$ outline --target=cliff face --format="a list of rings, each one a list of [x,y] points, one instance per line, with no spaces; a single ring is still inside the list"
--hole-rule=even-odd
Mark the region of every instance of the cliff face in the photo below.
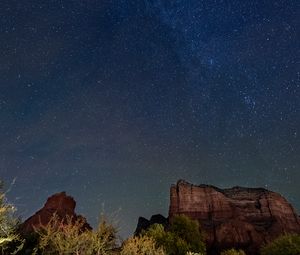
[[[65,192],[61,192],[53,195],[47,199],[47,201],[42,209],[41,209],[28,219],[22,224],[20,229],[23,234],[27,234],[33,232],[34,228],[38,229],[40,225],[45,226],[50,220],[55,213],[60,220],[64,221],[68,215],[70,217],[75,221],[79,219],[85,221],[84,229],[91,229],[90,225],[87,222],[85,218],[75,213],[76,202],[71,196],[67,196]]]
[[[220,189],[212,186],[204,185],[196,186],[180,180],[176,185],[171,185],[169,215],[170,219],[177,214],[184,214],[199,221],[207,234],[207,244],[209,248],[209,253],[214,254],[222,249],[231,247],[242,248],[249,254],[257,254],[260,246],[264,243],[273,239],[281,234],[293,232],[300,233],[300,223],[299,218],[292,206],[279,194],[260,188],[248,188],[236,187],[229,189]]]

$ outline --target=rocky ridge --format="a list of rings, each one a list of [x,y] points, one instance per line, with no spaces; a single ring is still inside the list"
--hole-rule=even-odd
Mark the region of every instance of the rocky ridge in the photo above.
[[[167,228],[168,224],[168,218],[166,218],[160,214],[156,214],[156,215],[151,216],[150,220],[147,219],[143,217],[139,217],[137,227],[134,234],[137,235],[139,235],[143,230],[147,230],[151,225],[156,224],[160,224]]]

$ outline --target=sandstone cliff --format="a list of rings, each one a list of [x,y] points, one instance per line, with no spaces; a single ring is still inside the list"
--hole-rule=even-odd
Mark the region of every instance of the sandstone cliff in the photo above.
[[[248,188],[236,187],[228,189],[220,189],[212,186],[204,185],[195,186],[184,181],[179,181],[176,185],[171,185],[170,196],[169,218],[177,214],[184,214],[199,221],[207,234],[207,243],[210,254],[214,254],[223,249],[233,247],[242,248],[249,254],[257,254],[260,246],[264,243],[277,237],[278,235],[291,232],[300,233],[300,223],[299,218],[292,206],[280,195],[262,188]]]

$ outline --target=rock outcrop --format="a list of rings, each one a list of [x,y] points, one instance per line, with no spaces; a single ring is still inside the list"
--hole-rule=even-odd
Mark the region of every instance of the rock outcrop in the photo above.
[[[228,189],[220,189],[213,186],[205,185],[196,186],[183,181],[178,181],[177,185],[172,185],[170,192],[170,199],[169,216],[170,221],[174,215],[180,214],[184,214],[194,219],[198,220],[207,234],[207,243],[209,254],[216,254],[223,249],[232,247],[244,249],[249,254],[257,254],[261,245],[271,240],[284,233],[300,233],[300,224],[299,217],[291,205],[280,195],[262,188],[251,188],[235,187]]]
[[[37,229],[41,226],[47,225],[55,213],[58,216],[59,220],[64,221],[67,217],[71,217],[73,221],[80,220],[84,222],[83,229],[91,229],[90,225],[89,225],[84,217],[76,214],[75,211],[76,203],[74,199],[70,196],[66,195],[65,191],[53,195],[47,199],[47,201],[42,209],[41,209],[23,223],[20,228],[21,233],[26,234],[30,233]]]
[[[168,224],[168,218],[165,217],[160,214],[156,214],[151,217],[150,220],[147,219],[143,217],[139,217],[137,227],[134,234],[137,235],[139,235],[143,230],[147,230],[151,225],[156,224],[162,224],[165,228]]]

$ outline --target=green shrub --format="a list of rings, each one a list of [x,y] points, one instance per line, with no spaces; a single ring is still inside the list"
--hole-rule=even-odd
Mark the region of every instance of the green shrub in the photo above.
[[[163,247],[168,255],[184,255],[188,252],[193,252],[198,253],[205,254],[206,250],[203,234],[200,231],[199,225],[197,221],[192,220],[186,216],[182,215],[178,215],[173,218],[169,228],[167,232],[162,225],[156,224],[150,227],[144,234],[153,238],[159,247]]]
[[[151,237],[144,235],[146,236],[138,236],[130,238],[126,241],[124,243],[122,247],[121,254],[122,255],[165,255],[165,253],[162,247],[157,247],[155,240]]]
[[[288,234],[281,236],[276,239],[262,248],[261,251],[261,255],[299,255],[300,253],[300,235],[298,234]]]
[[[174,233],[176,237],[185,241],[185,243],[189,246],[187,251],[205,253],[206,249],[204,241],[204,234],[200,231],[200,227],[198,221],[190,219],[190,218],[184,215],[178,215],[173,217],[172,222],[171,221],[169,232]]]
[[[221,255],[246,255],[244,251],[242,250],[237,250],[233,248],[232,249],[226,250],[221,252]]]

